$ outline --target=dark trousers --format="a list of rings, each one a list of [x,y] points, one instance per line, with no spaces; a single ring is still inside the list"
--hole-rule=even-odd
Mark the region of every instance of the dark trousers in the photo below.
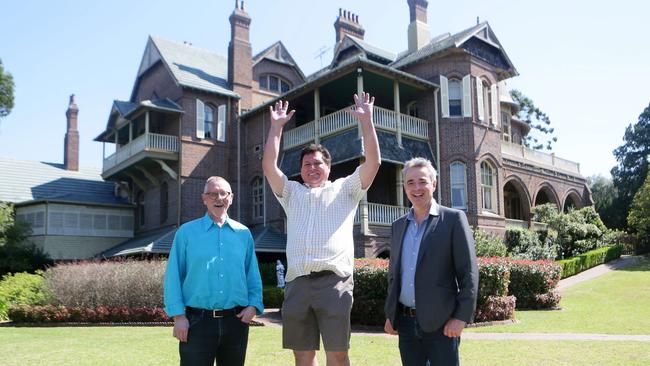
[[[233,366],[244,365],[249,331],[249,326],[233,315],[221,318],[213,318],[207,310],[205,314],[186,314],[190,324],[187,342],[179,342],[180,366],[213,366],[216,359],[217,366]]]
[[[427,365],[436,366],[459,366],[459,357],[458,350],[460,342],[460,337],[450,338],[443,334],[444,326],[432,332],[426,332],[421,329],[417,321],[417,317],[398,315],[397,324],[397,328],[399,335],[399,349],[403,366],[423,366]]]

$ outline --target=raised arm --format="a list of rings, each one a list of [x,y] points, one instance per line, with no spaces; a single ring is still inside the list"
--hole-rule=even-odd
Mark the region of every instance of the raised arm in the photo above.
[[[284,187],[284,174],[277,165],[280,147],[280,141],[284,125],[290,120],[295,112],[295,110],[291,110],[288,114],[288,102],[277,101],[274,106],[269,106],[271,117],[271,125],[265,147],[262,164],[264,173],[274,193],[278,196],[282,196],[282,192]]]
[[[359,122],[361,126],[363,139],[365,157],[365,161],[360,167],[360,177],[363,190],[369,187],[377,174],[381,161],[380,151],[377,137],[373,122],[373,111],[375,98],[370,96],[370,94],[363,92],[361,96],[354,94],[355,105],[348,110]]]

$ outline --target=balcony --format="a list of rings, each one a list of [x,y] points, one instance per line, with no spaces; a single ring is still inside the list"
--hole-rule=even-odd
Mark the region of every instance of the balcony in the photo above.
[[[519,161],[526,161],[536,165],[575,174],[580,174],[579,163],[556,157],[554,153],[549,154],[530,149],[522,145],[515,144],[510,142],[502,141],[501,144],[501,151],[504,157],[509,156],[513,157]]]
[[[369,225],[389,226],[397,219],[405,214],[410,209],[406,207],[372,203],[367,203],[367,211],[368,215],[367,219]],[[355,217],[354,224],[362,224],[362,219],[363,203],[361,203],[358,208]]]
[[[156,159],[171,160],[178,160],[179,144],[178,137],[174,136],[152,133],[144,133],[125,145],[118,147],[116,152],[104,159],[102,176],[106,178],[112,175],[118,171],[139,161],[147,157]]]
[[[357,127],[358,123],[354,117],[344,109],[342,109],[322,117],[315,121],[312,121],[283,133],[283,150],[287,150],[315,141],[317,137],[322,138]],[[428,140],[428,121],[408,115],[403,114],[383,108],[375,106],[373,113],[373,119],[375,124],[375,128],[423,140]]]

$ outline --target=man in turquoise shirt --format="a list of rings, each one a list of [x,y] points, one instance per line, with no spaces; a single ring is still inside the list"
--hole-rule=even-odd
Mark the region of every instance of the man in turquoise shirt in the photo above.
[[[248,324],[254,316],[263,313],[262,285],[252,237],[248,228],[227,216],[227,211],[233,200],[231,187],[224,178],[214,176],[207,179],[202,197],[207,210],[206,216],[183,224],[178,230],[174,239],[164,279],[164,300],[166,313],[174,319],[173,336],[179,340],[180,365],[213,365],[216,359],[217,365],[244,365],[248,336]]]

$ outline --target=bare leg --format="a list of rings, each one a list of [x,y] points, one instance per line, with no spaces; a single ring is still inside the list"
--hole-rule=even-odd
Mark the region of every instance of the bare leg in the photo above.
[[[316,350],[306,351],[294,351],[295,365],[298,366],[318,366],[318,362],[316,358]]]
[[[326,360],[327,366],[350,366],[350,362],[349,358],[348,353],[347,351],[341,351],[337,352],[329,351],[330,352],[326,352]]]

